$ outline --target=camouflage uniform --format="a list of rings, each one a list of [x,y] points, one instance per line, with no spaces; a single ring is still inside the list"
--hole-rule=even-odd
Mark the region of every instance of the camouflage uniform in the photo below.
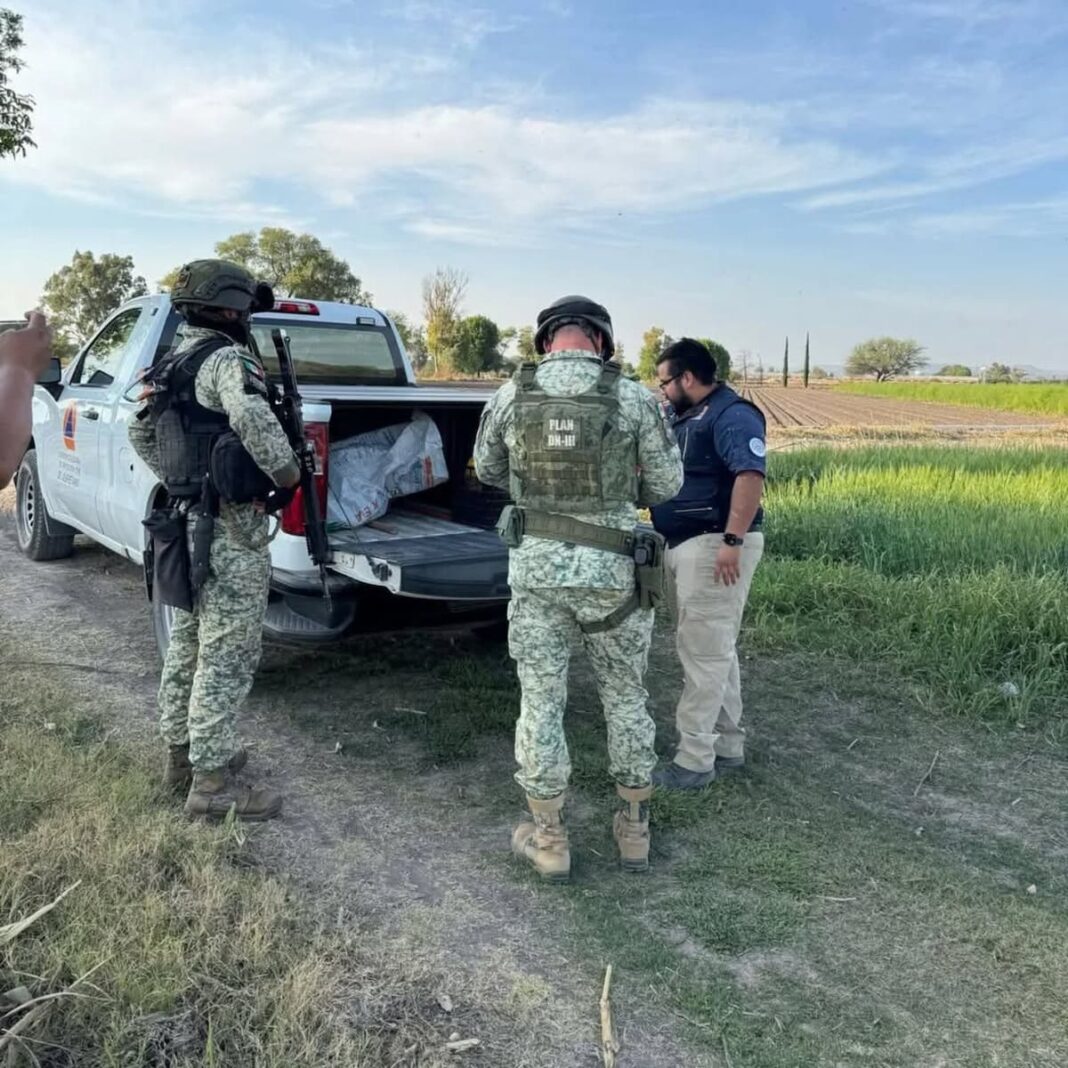
[[[249,692],[261,651],[262,624],[269,581],[268,519],[250,505],[222,501],[210,555],[210,570],[191,613],[175,609],[175,621],[164,664],[159,695],[161,734],[170,746],[189,744],[191,765],[199,772],[223,768],[237,749],[235,714]],[[205,407],[226,414],[231,426],[257,465],[280,484],[297,471],[292,449],[267,401],[264,370],[256,355],[232,342],[209,356],[199,371],[195,383],[197,401]],[[158,476],[162,470],[152,420],[130,420],[129,437],[134,450]],[[185,327],[179,353],[216,334],[208,328]],[[191,547],[195,520],[189,518],[189,539]]]
[[[520,716],[516,732],[517,780],[531,798],[550,799],[560,794],[569,782],[570,762],[563,728],[568,664],[572,639],[578,633],[592,662],[607,724],[610,773],[619,784],[629,787],[647,786],[656,758],[653,746],[655,729],[646,707],[648,695],[642,684],[653,624],[652,610],[636,610],[615,628],[591,634],[580,632],[579,624],[603,619],[630,597],[635,584],[632,559],[598,549],[528,535],[510,554],[509,648],[517,667],[522,692]],[[652,505],[672,498],[682,486],[683,470],[679,450],[653,396],[640,384],[624,379],[619,382],[619,427],[634,434],[640,470],[638,501],[601,513],[571,514],[580,521],[621,530],[631,530],[637,522],[636,505]],[[509,488],[509,453],[517,448],[514,413],[516,389],[514,382],[502,386],[483,412],[475,448],[476,473],[484,483]],[[547,354],[537,369],[536,382],[550,394],[573,396],[591,390],[601,374],[602,360],[585,351],[569,350]]]

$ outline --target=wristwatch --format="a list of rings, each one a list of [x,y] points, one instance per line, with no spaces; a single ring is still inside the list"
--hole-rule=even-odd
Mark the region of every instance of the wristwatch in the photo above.
[[[722,539],[725,544],[732,547],[741,547],[744,543],[744,537],[727,532],[725,532]]]

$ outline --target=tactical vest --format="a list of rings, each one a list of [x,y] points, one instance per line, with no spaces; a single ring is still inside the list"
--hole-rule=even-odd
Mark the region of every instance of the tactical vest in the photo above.
[[[233,343],[229,338],[218,335],[203,340],[183,351],[168,353],[153,368],[146,380],[155,387],[150,403],[151,417],[154,421],[163,482],[169,494],[176,498],[195,498],[200,495],[203,478],[210,470],[212,448],[220,436],[231,428],[227,416],[204,407],[196,398],[195,381],[200,368],[213,353]]]
[[[510,454],[510,490],[513,500],[522,508],[545,512],[584,513],[608,511],[622,504],[634,504],[638,493],[637,436],[620,428],[619,367],[605,364],[596,383],[585,393],[568,396],[550,395],[536,383],[537,363],[524,363],[517,374],[514,415],[516,447]]]
[[[766,423],[763,411],[722,383],[699,409],[689,412],[675,423],[674,431],[682,454],[685,472],[684,484],[678,495],[670,501],[654,506],[651,511],[655,528],[667,537],[672,547],[696,535],[723,532],[728,518],[731,499],[736,478],[717,451],[715,433],[717,422],[736,406],[743,405],[756,412],[762,424]],[[764,513],[759,509],[749,529],[759,529]]]

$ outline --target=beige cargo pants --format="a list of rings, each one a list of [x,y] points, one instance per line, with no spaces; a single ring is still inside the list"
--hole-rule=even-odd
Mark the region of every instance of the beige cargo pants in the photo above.
[[[752,579],[763,552],[763,533],[753,531],[745,535],[741,556],[739,581],[729,586],[715,581],[713,575],[717,551],[722,543],[721,533],[697,536],[666,552],[668,594],[677,625],[677,648],[684,675],[684,688],[675,713],[679,742],[674,761],[681,767],[697,772],[712,770],[716,756],[735,758],[744,756],[745,729],[741,727],[742,707],[739,665],[736,644]]]

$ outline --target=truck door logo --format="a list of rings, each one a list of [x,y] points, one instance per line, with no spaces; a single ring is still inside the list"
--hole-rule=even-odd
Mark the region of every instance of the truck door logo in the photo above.
[[[76,451],[75,434],[77,419],[77,410],[76,403],[73,402],[68,405],[64,411],[62,423],[63,443],[66,449],[70,451]]]

